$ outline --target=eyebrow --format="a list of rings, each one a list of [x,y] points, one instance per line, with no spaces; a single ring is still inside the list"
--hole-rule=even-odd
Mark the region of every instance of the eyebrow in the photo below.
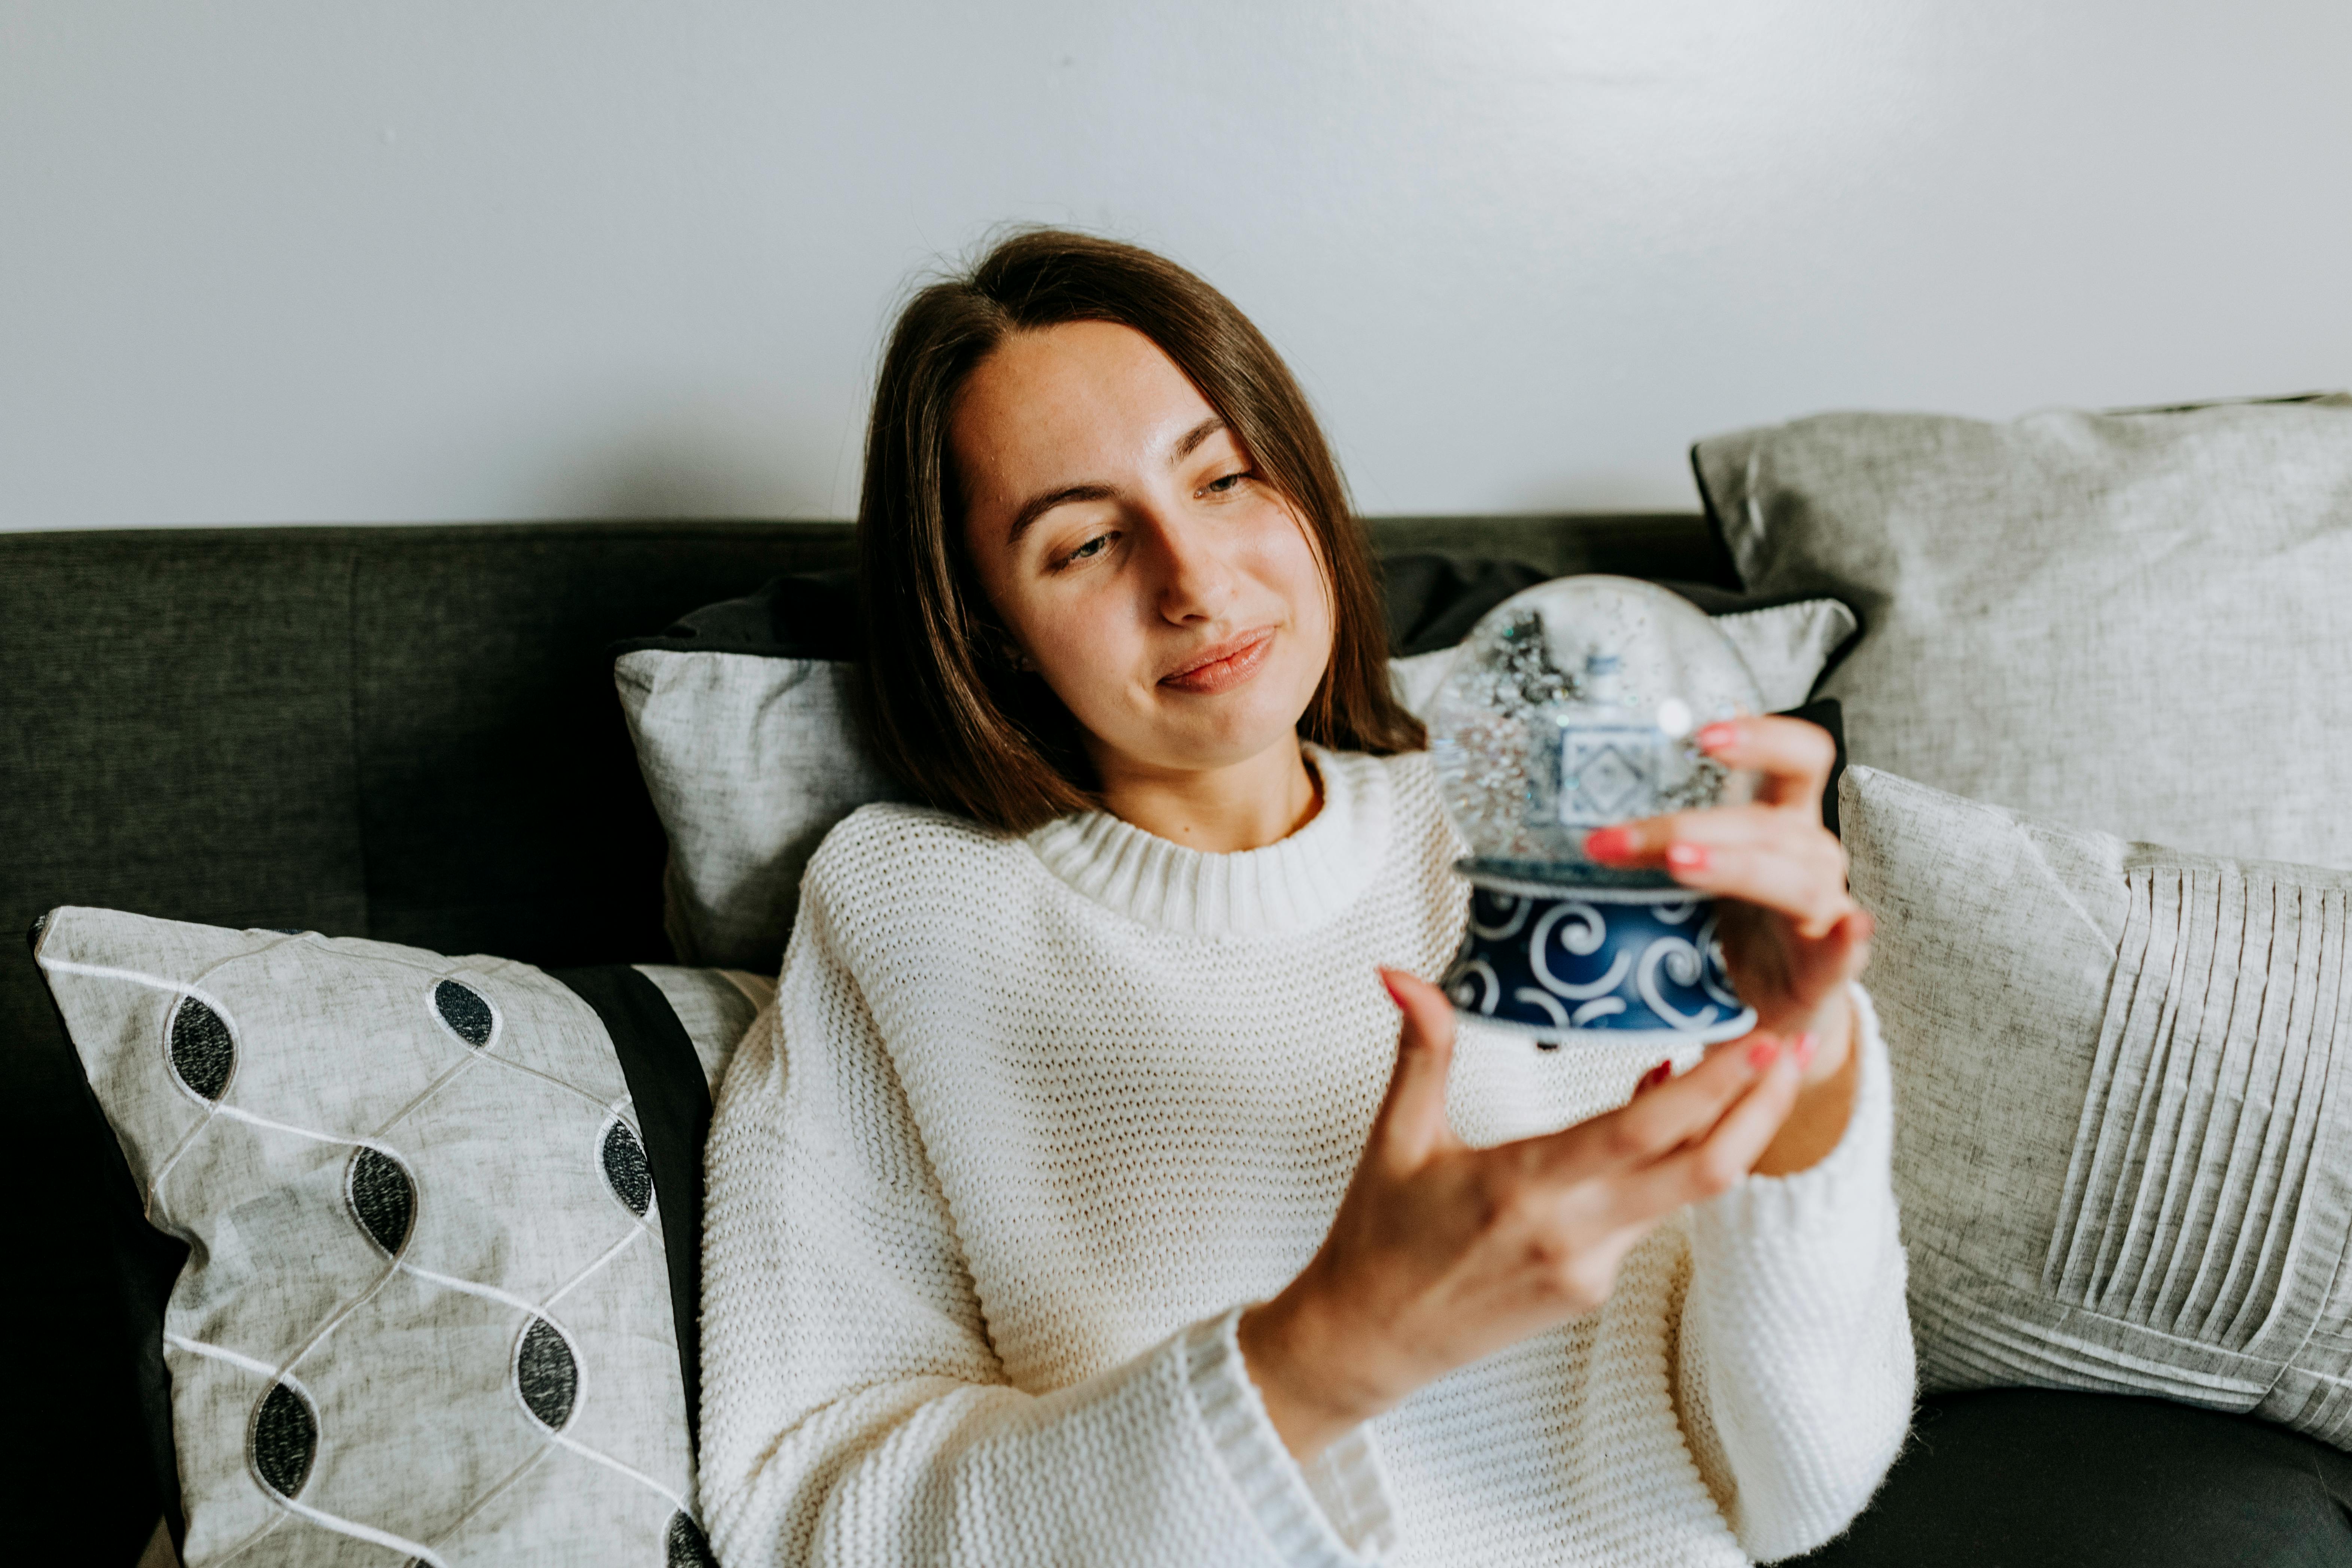
[[[1033,497],[1022,506],[1013,521],[1007,535],[1007,545],[1016,544],[1034,523],[1051,510],[1066,503],[1113,499],[1117,492],[1110,487],[1097,482],[1065,487]],[[1189,457],[1211,437],[1227,426],[1222,416],[1213,415],[1185,433],[1175,444],[1169,459],[1171,466]]]
[[[1226,427],[1226,421],[1221,416],[1213,414],[1188,432],[1176,444],[1170,459],[1171,465],[1187,458],[1212,436]]]

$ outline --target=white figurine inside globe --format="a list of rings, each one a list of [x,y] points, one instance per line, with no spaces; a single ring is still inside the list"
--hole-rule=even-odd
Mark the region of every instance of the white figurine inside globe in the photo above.
[[[1512,596],[1486,615],[1458,648],[1433,701],[1429,733],[1445,811],[1472,852],[1463,869],[1473,876],[1559,885],[1668,883],[1663,873],[1617,871],[1593,863],[1582,847],[1594,828],[1668,812],[1743,802],[1752,796],[1753,775],[1731,773],[1700,752],[1695,733],[1707,723],[1759,711],[1761,694],[1738,652],[1701,610],[1675,594],[1631,578],[1591,575],[1553,580]]]

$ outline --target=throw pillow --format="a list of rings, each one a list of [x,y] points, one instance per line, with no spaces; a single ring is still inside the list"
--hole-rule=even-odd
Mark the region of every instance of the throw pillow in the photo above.
[[[1802,706],[1829,658],[1855,631],[1854,614],[1836,599],[1817,598],[1762,608],[1716,614],[1711,619],[1738,648],[1763,694],[1768,711],[1791,710]],[[1417,717],[1425,719],[1454,650],[1450,648],[1391,660],[1391,683],[1400,701]]]
[[[163,1314],[162,1357],[180,1493],[176,1529],[184,1561],[499,1561],[663,1565],[710,1562],[697,1520],[691,1437],[702,1143],[714,1078],[769,988],[759,979],[654,966],[544,972],[524,964],[302,932],[224,930],[99,909],[59,908],[37,927],[34,952],[152,1225],[189,1247]]]
[[[1842,813],[1854,895],[1879,921],[1868,977],[1892,1053],[1896,1109],[1895,1179],[1909,1250],[1911,1299],[1923,1384],[1931,1390],[2018,1384],[2156,1395],[2264,1416],[2352,1448],[2352,1305],[2341,1279],[2352,1219],[2352,873],[2187,853],[2035,820],[1857,764],[1845,771]]]
[[[2352,868],[2352,814],[2343,810],[2344,779],[2352,770],[2352,399],[2339,394],[2297,400],[2113,414],[2050,411],[2004,425],[1928,416],[1837,414],[1704,440],[1693,451],[1703,490],[1749,592],[1834,595],[1855,606],[1867,630],[1822,689],[1843,702],[1854,759],[1959,794],[2105,832],[2234,854]]]
[[[775,972],[793,922],[801,871],[824,834],[860,805],[905,796],[865,751],[855,715],[855,633],[841,617],[845,583],[803,577],[779,579],[751,596],[688,616],[663,637],[625,644],[615,661],[615,681],[651,797],[669,837],[665,919],[675,954],[684,963]],[[1801,705],[1824,665],[1854,631],[1853,613],[1834,600],[1816,599],[1717,615],[1717,622],[1744,655],[1773,710]],[[1503,570],[1454,577],[1460,604],[1415,606],[1423,619],[1475,622],[1471,609],[1515,592],[1532,569],[1498,562]],[[1391,661],[1391,676],[1403,704],[1422,714],[1452,651],[1449,647]]]

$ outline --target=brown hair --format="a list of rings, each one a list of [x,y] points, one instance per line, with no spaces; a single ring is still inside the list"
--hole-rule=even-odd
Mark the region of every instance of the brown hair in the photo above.
[[[901,312],[881,363],[866,448],[856,540],[866,639],[865,723],[878,761],[925,799],[1002,829],[1021,832],[1097,804],[1076,722],[1038,678],[1016,671],[1003,655],[1003,636],[964,553],[961,498],[949,435],[954,401],[967,377],[1009,334],[1076,321],[1117,322],[1147,335],[1187,375],[1232,430],[1265,479],[1303,520],[1333,602],[1331,660],[1298,726],[1304,737],[1331,748],[1386,754],[1421,748],[1424,731],[1391,693],[1380,577],[1337,467],[1301,389],[1266,340],[1225,297],[1187,269],[1134,246],[1066,231],[1033,230],[1002,240],[968,273],[922,289]]]

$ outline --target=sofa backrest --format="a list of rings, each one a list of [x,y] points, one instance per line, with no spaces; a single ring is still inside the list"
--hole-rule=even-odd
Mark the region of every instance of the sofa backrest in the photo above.
[[[0,697],[10,717],[0,748],[0,921],[20,933],[40,910],[68,901],[228,926],[286,926],[557,964],[666,960],[660,921],[661,833],[636,771],[612,684],[608,645],[784,573],[848,564],[850,534],[842,523],[656,523],[217,529],[0,535]],[[1711,539],[1696,518],[1383,520],[1375,529],[1383,546],[1516,556],[1552,568],[1720,578]],[[47,1005],[29,961],[13,944],[0,963],[0,1041],[47,1025]]]
[[[785,573],[849,565],[851,532],[841,523],[657,522],[230,529],[0,534],[0,919],[20,934],[47,908],[75,902],[225,926],[298,927],[558,966],[668,960],[661,922],[662,833],[637,771],[613,684],[609,647]],[[0,1090],[15,1146],[45,1189],[20,1216],[15,1257],[40,1288],[13,1301],[18,1341],[44,1347],[28,1403],[48,1414],[29,1490],[79,1518],[113,1521],[121,1542],[89,1542],[91,1561],[131,1560],[154,1518],[170,1458],[142,1450],[135,1381],[163,1368],[127,1364],[123,1345],[154,1345],[153,1325],[127,1324],[111,1259],[169,1244],[144,1227],[76,1061],[25,945],[0,945]],[[1372,530],[1381,549],[1520,558],[1541,567],[1733,583],[1727,554],[1697,516],[1380,520]]]

